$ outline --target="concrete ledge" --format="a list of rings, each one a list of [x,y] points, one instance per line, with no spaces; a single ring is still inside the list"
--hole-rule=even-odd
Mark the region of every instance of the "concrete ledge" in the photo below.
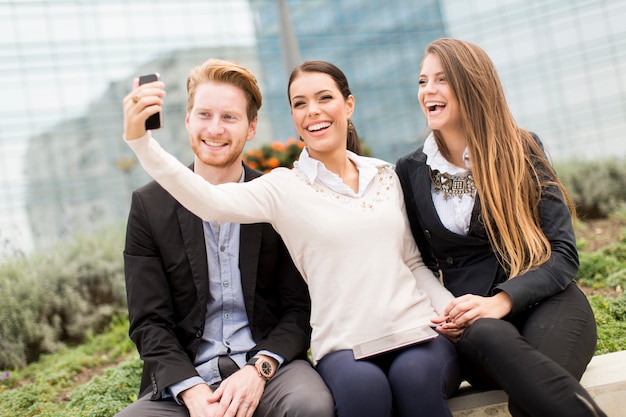
[[[626,350],[593,357],[581,380],[582,384],[598,404],[609,417],[617,417],[625,415],[626,405]],[[508,397],[502,390],[478,392],[465,383],[461,387],[459,394],[452,398],[448,402],[454,417],[511,417],[507,407]]]

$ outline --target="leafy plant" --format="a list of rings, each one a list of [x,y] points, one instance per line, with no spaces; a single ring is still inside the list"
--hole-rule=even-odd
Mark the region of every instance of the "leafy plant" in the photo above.
[[[624,160],[612,159],[613,160],[591,161],[586,162],[576,161],[554,165],[559,177],[566,187],[575,204],[580,217],[584,219],[600,218],[605,217],[612,213],[626,208],[626,164]]]
[[[125,313],[126,301],[121,252],[123,247],[123,227],[114,227],[93,235],[79,237],[75,240],[43,253],[31,255],[27,258],[20,258],[0,266],[0,333],[2,337],[0,344],[0,370],[21,367],[38,359],[41,354],[54,352],[66,346],[82,343],[89,333],[102,331],[116,314]]]
[[[247,150],[244,154],[244,160],[250,167],[264,172],[268,172],[277,167],[283,167],[292,168],[295,161],[304,147],[304,142],[297,140],[293,138],[289,138],[285,143],[277,141],[267,144],[262,145],[259,149],[253,149]]]
[[[137,399],[142,369],[142,362],[137,356],[133,356],[114,368],[106,370],[103,375],[95,377],[86,384],[79,387],[71,394],[71,400],[66,409],[53,414],[49,417],[72,417],[76,416],[87,417],[109,417],[115,414]]]
[[[593,289],[607,287],[616,288],[618,285],[624,288],[626,284],[626,261],[621,261],[616,257],[604,254],[601,252],[582,252],[579,254],[580,266],[577,277],[577,281]]]
[[[596,351],[596,355],[612,352],[626,350],[626,294],[623,293],[615,299],[609,298],[604,298],[598,295],[594,295],[588,298],[593,309],[598,330],[598,341]]]
[[[277,167],[281,167],[292,168],[294,161],[296,161],[305,145],[303,141],[290,138],[285,143],[278,141],[273,142],[269,144],[263,144],[259,149],[250,149],[245,152],[243,156],[244,160],[250,167],[266,173]],[[364,156],[371,156],[371,150],[364,142],[361,137],[361,149]]]
[[[626,263],[626,240],[622,239],[621,241],[613,243],[605,247],[601,251],[602,255],[614,258],[619,261]]]
[[[115,366],[122,360],[134,361],[139,362],[134,345],[128,337],[128,320],[119,318],[114,320],[106,332],[97,336],[89,336],[86,342],[74,348],[64,348],[55,353],[41,356],[39,360],[22,369],[16,369],[2,372],[0,380],[0,417],[15,417],[16,410],[20,410],[20,416],[27,417],[35,416],[44,417],[52,416],[65,408],[68,392],[73,399],[73,392],[81,375],[91,375],[94,371],[109,366]],[[136,394],[138,390],[139,376],[133,374],[128,377],[127,384],[137,386],[132,388]],[[88,415],[80,413],[72,415]],[[131,398],[125,401],[130,402]]]

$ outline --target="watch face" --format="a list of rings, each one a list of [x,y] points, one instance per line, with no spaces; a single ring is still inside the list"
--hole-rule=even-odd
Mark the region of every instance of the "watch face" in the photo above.
[[[276,370],[273,365],[272,362],[264,358],[258,358],[254,357],[249,360],[247,364],[255,367],[259,375],[260,376],[268,382],[273,376]]]
[[[260,370],[263,375],[267,377],[271,377],[273,373],[273,369],[271,363],[265,361],[261,363],[261,368]]]

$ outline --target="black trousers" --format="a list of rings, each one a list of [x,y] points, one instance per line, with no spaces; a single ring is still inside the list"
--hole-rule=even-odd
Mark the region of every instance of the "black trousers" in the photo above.
[[[513,417],[606,416],[581,385],[579,381],[594,353],[597,340],[596,323],[585,294],[573,283],[564,290],[509,320],[481,319],[466,329],[457,346],[463,376],[477,389],[502,389],[509,395],[509,409]]]

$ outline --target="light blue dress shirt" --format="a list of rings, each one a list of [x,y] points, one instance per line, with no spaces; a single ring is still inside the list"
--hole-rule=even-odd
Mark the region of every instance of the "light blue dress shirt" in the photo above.
[[[252,335],[245,307],[239,265],[240,233],[240,225],[235,223],[203,222],[204,234],[209,273],[209,290],[212,297],[207,304],[204,332],[194,362],[200,377],[193,377],[172,385],[165,391],[179,402],[179,393],[193,386],[202,383],[213,384],[221,381],[218,366],[218,356],[228,355],[241,367],[245,366],[247,353],[254,348],[255,344]],[[262,350],[260,353],[273,357],[281,364],[285,361],[281,356]],[[240,182],[245,179],[243,173]]]

